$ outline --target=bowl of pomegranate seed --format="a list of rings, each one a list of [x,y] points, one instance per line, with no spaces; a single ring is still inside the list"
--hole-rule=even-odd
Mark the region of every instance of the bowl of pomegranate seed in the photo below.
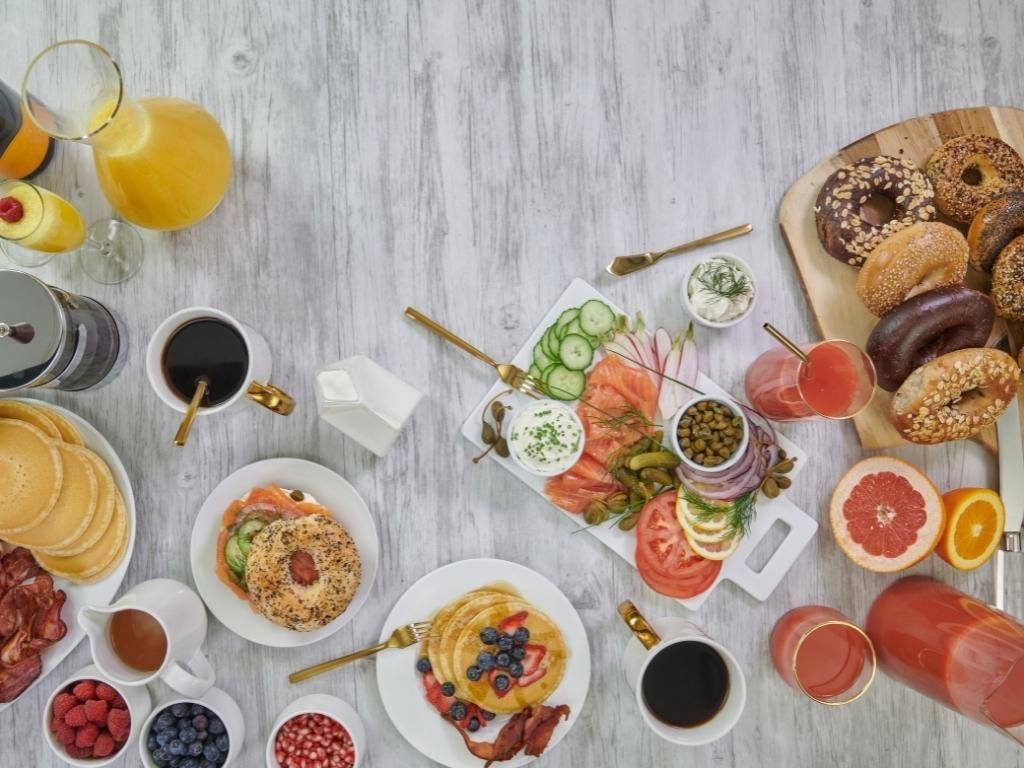
[[[138,736],[143,722],[150,713],[151,702],[148,690],[144,686],[130,687],[118,685],[103,676],[97,667],[90,665],[78,671],[55,689],[43,709],[43,735],[52,751],[64,762],[77,768],[100,768],[117,760]]]
[[[358,768],[363,759],[365,731],[362,721],[354,709],[344,701],[326,694],[314,694],[299,698],[283,710],[271,732],[266,751],[266,768],[299,768],[303,766],[318,765],[327,768]]]

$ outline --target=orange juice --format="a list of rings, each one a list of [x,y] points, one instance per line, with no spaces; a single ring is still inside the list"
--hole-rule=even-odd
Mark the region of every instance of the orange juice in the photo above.
[[[83,219],[75,207],[61,197],[47,190],[26,182],[13,180],[0,183],[0,238],[14,242],[18,245],[31,250],[53,253],[67,252],[77,249],[85,241],[86,229]]]
[[[125,101],[117,108],[107,103],[94,113],[93,128],[99,130],[89,141],[93,145],[95,164],[101,187],[107,199],[123,218],[141,227],[157,230],[175,230],[194,225],[212,212],[223,197],[231,176],[230,150],[225,134],[215,119],[198,105],[182,99],[161,97]]]

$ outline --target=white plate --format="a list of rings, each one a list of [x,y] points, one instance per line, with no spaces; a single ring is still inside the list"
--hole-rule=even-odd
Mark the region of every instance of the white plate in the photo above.
[[[773,500],[760,499],[757,504],[757,513],[749,531],[734,554],[725,560],[716,581],[700,595],[677,601],[693,611],[699,608],[722,580],[730,580],[759,600],[767,599],[817,531],[817,522],[797,507],[784,494]],[[626,314],[590,285],[581,279],[574,279],[554,304],[513,359],[513,363],[525,369],[531,364],[533,348],[547,329],[565,309],[579,306],[591,299],[603,301],[619,314]],[[635,567],[635,532],[622,532],[615,525],[587,527],[587,531]],[[755,572],[746,562],[764,537],[779,519],[787,529],[785,536],[760,570]],[[508,386],[497,380],[462,425],[462,434],[478,448],[484,448],[480,437],[481,413],[488,401]],[[488,458],[499,463],[547,500],[544,492],[545,478],[529,474],[511,459],[503,459],[492,451]],[[780,446],[797,461],[791,477],[795,478],[807,463],[807,455],[776,430]],[[729,397],[728,393],[702,374],[698,378],[697,387],[706,393]],[[555,507],[579,526],[586,527],[582,516],[570,513]],[[533,401],[519,392],[510,397],[524,404]]]
[[[200,510],[193,528],[190,548],[193,579],[206,605],[222,624],[243,638],[264,645],[276,647],[296,647],[314,643],[333,634],[350,621],[365,602],[376,578],[379,556],[379,544],[375,523],[363,499],[351,484],[332,470],[309,461],[293,458],[279,458],[260,461],[241,468],[224,479],[207,498]],[[235,595],[217,576],[215,551],[223,513],[234,500],[244,498],[251,490],[272,483],[287,489],[299,489],[308,493],[330,510],[335,520],[346,528],[356,545],[361,561],[361,583],[348,608],[329,625],[310,632],[298,632],[277,625],[252,610],[249,604]]]
[[[445,605],[473,589],[497,582],[508,582],[518,589],[524,599],[552,618],[563,632],[569,653],[564,678],[546,702],[551,705],[567,704],[571,710],[568,719],[560,722],[553,733],[545,754],[551,751],[568,732],[579,716],[587,696],[590,678],[590,651],[585,629],[573,605],[551,581],[525,566],[497,559],[472,559],[453,563],[431,572],[414,583],[398,601],[385,621],[381,635],[382,642],[399,626],[430,618]],[[376,655],[376,665],[378,688],[386,710],[395,727],[411,745],[428,758],[451,768],[482,768],[484,763],[469,752],[455,727],[443,720],[426,700],[419,674],[415,668],[418,650],[416,645],[402,650],[392,650]],[[493,740],[507,718],[499,716],[474,736],[476,740]],[[537,758],[521,755],[499,765],[513,768],[531,763]]]
[[[136,513],[134,497],[129,477],[121,460],[111,445],[95,427],[73,412],[48,402],[27,398],[8,398],[32,405],[37,405],[53,411],[67,419],[79,433],[85,445],[106,462],[110,469],[117,487],[123,496],[129,520],[129,536],[127,548],[118,567],[103,580],[92,584],[76,585],[60,578],[54,577],[55,589],[63,589],[67,595],[67,599],[61,611],[61,618],[67,626],[67,633],[59,642],[42,652],[42,672],[26,691],[30,689],[51,672],[86,636],[76,619],[79,609],[88,605],[105,605],[110,603],[122,583],[133,553],[136,530]],[[0,704],[1,712],[14,701],[7,704]]]

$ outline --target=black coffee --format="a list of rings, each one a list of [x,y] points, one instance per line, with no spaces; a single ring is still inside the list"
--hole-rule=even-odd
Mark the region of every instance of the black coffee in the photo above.
[[[201,377],[205,377],[209,384],[201,404],[207,407],[216,406],[228,400],[237,393],[244,383],[249,364],[249,353],[244,339],[236,329],[221,320],[213,318],[200,318],[182,325],[170,337],[164,349],[162,361],[163,374],[173,392],[184,401],[190,401]]]
[[[722,708],[729,692],[729,677],[726,663],[715,649],[701,641],[682,641],[668,646],[654,657],[646,668],[641,684],[643,698],[649,711],[660,721],[671,726],[686,728],[696,727],[710,721]]]

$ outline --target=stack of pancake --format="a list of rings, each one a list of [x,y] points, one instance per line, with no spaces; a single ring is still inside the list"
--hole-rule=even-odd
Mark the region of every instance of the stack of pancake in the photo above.
[[[30,549],[41,566],[51,574],[74,583],[91,583],[103,579],[115,569],[125,554],[129,538],[128,516],[125,503],[108,466],[99,456],[84,446],[81,436],[64,417],[40,404],[29,405],[18,401],[0,400],[0,540]]]
[[[521,598],[513,589],[500,585],[494,585],[471,591],[441,609],[432,622],[431,629],[424,641],[421,654],[428,657],[435,676],[439,682],[451,682],[456,687],[456,696],[495,713],[514,713],[544,702],[557,688],[563,677],[568,656],[568,652],[562,632],[547,616]],[[526,617],[522,624],[530,631],[530,644],[542,646],[545,650],[541,666],[547,671],[540,679],[524,687],[514,682],[506,694],[500,695],[493,689],[486,674],[476,681],[469,680],[465,670],[475,664],[480,651],[495,649],[483,645],[480,636],[481,631],[489,627],[497,628],[504,620],[524,612]]]

